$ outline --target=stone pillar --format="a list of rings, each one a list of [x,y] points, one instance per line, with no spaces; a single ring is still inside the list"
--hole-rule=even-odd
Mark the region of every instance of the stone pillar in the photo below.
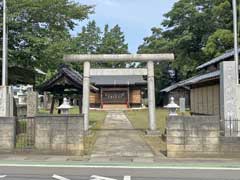
[[[12,87],[8,86],[1,86],[0,89],[0,117],[12,117],[13,115],[13,96]]]
[[[240,133],[240,84],[238,84],[237,87],[237,116],[239,121],[238,130]]]
[[[88,61],[84,62],[84,71],[83,76],[84,74],[83,81],[83,91],[82,108],[82,112],[84,115],[84,131],[88,131],[89,127],[89,121],[88,117],[89,111],[89,101],[90,85],[90,63],[91,62]]]
[[[45,110],[49,109],[48,108],[48,96],[47,92],[44,92],[43,99],[43,105]]]
[[[152,131],[156,131],[156,125],[155,108],[155,90],[154,73],[154,63],[153,61],[149,61],[147,62],[148,76],[148,107],[149,113],[148,117],[149,121],[149,130]]]
[[[38,93],[33,91],[29,91],[27,94],[27,117],[35,117],[37,113],[38,109]]]
[[[225,132],[225,136],[230,136],[237,135],[238,127],[239,126],[237,121],[239,117],[238,116],[238,110],[237,108],[238,104],[237,99],[238,101],[237,94],[237,89],[238,85],[236,83],[236,74],[235,69],[236,63],[233,61],[226,61],[221,63],[220,88],[220,102],[222,127],[224,128]]]
[[[179,98],[180,112],[181,113],[185,113],[186,111],[186,99],[182,97],[180,98]]]

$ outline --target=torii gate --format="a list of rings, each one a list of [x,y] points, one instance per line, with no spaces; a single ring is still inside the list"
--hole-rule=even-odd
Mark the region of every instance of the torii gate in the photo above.
[[[148,95],[148,107],[149,111],[148,115],[149,123],[149,133],[153,133],[158,130],[157,129],[156,125],[155,108],[155,94],[154,71],[154,62],[165,61],[170,61],[174,60],[174,54],[117,54],[119,55],[111,54],[89,55],[84,54],[86,55],[65,55],[64,57],[64,61],[67,62],[83,62],[84,64],[83,83],[83,90],[82,111],[84,115],[84,130],[87,131],[89,130],[89,93],[90,79],[91,71],[90,66],[90,62],[105,62],[110,61],[117,62],[121,61],[130,62],[147,62],[147,69]],[[137,68],[135,73],[141,74],[141,71],[137,72]]]

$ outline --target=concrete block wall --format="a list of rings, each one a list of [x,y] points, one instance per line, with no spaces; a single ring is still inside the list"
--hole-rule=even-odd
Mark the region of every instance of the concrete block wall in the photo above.
[[[220,146],[220,132],[219,117],[209,116],[191,116],[187,117],[181,116],[174,117],[169,117],[167,127],[167,153],[168,157],[206,157],[219,156]]]
[[[52,116],[46,115],[36,116],[35,119],[35,146],[37,150],[43,153],[65,154],[76,155],[82,155],[84,148],[84,133],[83,116],[79,115],[70,115],[66,116],[62,115],[56,115]]]
[[[221,157],[238,158],[240,158],[240,137],[222,137],[218,138],[220,139],[220,147],[219,145],[220,149],[220,153]]]
[[[14,149],[15,145],[16,123],[16,118],[14,117],[0,117],[0,152],[12,152]]]

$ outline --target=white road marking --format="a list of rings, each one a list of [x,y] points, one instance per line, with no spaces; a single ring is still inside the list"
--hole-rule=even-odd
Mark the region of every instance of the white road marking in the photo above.
[[[52,177],[52,178],[60,180],[71,180],[64,177],[54,174]]]
[[[131,176],[124,176],[124,179],[122,180],[131,180]]]
[[[0,175],[0,178],[4,178],[8,175]]]
[[[92,175],[90,180],[116,180],[118,179],[114,179],[100,176]]]
[[[228,166],[230,167],[206,167],[202,166],[196,167],[191,167],[185,166],[187,167],[181,166],[175,166],[177,165],[170,166],[172,165],[166,166],[131,166],[123,165],[115,166],[117,165],[112,166],[108,165],[60,165],[42,164],[0,164],[0,167],[31,167],[54,168],[92,168],[115,169],[164,169],[183,170],[227,170],[238,171],[240,170],[240,166],[234,167]]]

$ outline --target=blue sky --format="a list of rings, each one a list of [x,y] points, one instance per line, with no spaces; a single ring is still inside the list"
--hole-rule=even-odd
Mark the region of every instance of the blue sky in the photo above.
[[[85,24],[90,20],[96,20],[98,27],[99,25],[103,31],[104,24],[108,24],[112,27],[117,24],[121,27],[125,35],[126,41],[129,47],[129,51],[132,53],[136,53],[138,46],[143,43],[143,38],[151,34],[151,28],[155,26],[159,26],[163,19],[163,15],[170,10],[173,5],[177,0],[75,0],[83,4],[96,5],[95,10],[95,14],[91,15],[89,19],[81,23],[72,33],[74,36],[81,31],[81,26]]]

